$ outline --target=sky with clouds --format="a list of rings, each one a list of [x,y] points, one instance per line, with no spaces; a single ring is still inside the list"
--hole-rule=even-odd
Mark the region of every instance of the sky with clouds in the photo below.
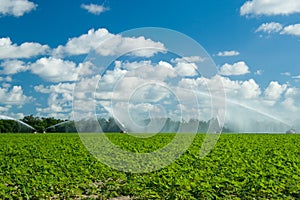
[[[101,84],[106,85],[112,84],[121,76],[129,72],[119,85],[118,89],[124,93],[123,84],[130,88],[130,83],[141,84],[135,77],[145,78],[156,76],[157,80],[168,80],[176,77],[175,72],[185,77],[191,77],[195,73],[190,67],[196,64],[200,59],[196,54],[182,60],[169,57],[160,60],[159,56],[169,49],[166,44],[146,36],[134,37],[126,37],[118,34],[126,30],[143,27],[161,27],[178,31],[189,36],[202,45],[217,65],[218,74],[213,78],[197,77],[191,86],[188,78],[184,78],[176,83],[182,87],[201,87],[204,81],[207,85],[217,80],[222,81],[229,103],[227,116],[237,111],[231,108],[240,105],[247,110],[253,110],[258,109],[262,112],[285,121],[290,121],[297,117],[300,110],[300,20],[300,0],[277,0],[269,1],[263,0],[201,1],[175,1],[165,0],[139,1],[135,0],[121,1],[106,0],[102,1],[89,1],[77,0],[73,1],[5,0],[0,0],[0,111],[2,115],[18,118],[31,114],[42,116],[51,116],[67,119],[71,118],[73,91],[79,73],[86,73],[94,67],[93,63],[84,61],[91,51],[96,51],[103,57],[115,55],[134,48],[149,46],[161,51],[140,51],[135,54],[141,58],[135,60],[124,58],[113,63],[114,69],[103,75]],[[159,109],[148,103],[134,105],[140,110]],[[111,37],[111,43],[99,47],[99,42]],[[89,77],[97,84],[100,76]],[[170,96],[165,95],[164,102],[168,104]],[[158,89],[156,92],[163,95],[164,91]],[[133,70],[140,66],[143,71]],[[87,83],[82,83],[83,87],[89,87]],[[118,90],[113,98],[118,98]],[[191,113],[193,108],[188,108]]]

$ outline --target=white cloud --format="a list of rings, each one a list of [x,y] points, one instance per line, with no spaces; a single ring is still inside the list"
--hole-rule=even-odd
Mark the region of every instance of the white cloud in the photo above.
[[[151,61],[142,61],[138,62],[132,62],[130,63],[126,62],[121,65],[126,69],[130,71],[126,75],[126,76],[135,77],[137,77],[148,80],[159,80],[164,81],[166,78],[171,77],[171,78],[176,76],[176,72],[175,70],[170,63],[163,61],[161,61],[157,64],[151,63]]]
[[[86,10],[90,13],[97,15],[99,15],[104,12],[108,10],[109,10],[109,8],[102,6],[104,5],[90,4],[82,4],[81,7],[82,8]]]
[[[271,23],[264,23],[259,26],[255,32],[264,32],[269,34],[272,33],[281,31],[283,28],[283,26],[279,23],[273,22],[269,22]]]
[[[214,78],[209,79],[202,77],[198,78],[195,80],[189,78],[185,78],[183,79],[179,82],[179,86],[183,88],[190,88],[196,90],[194,91],[203,92],[209,94],[208,90],[207,92],[207,88],[209,85],[210,91],[215,90],[217,91],[220,90],[219,86],[221,81],[225,92],[228,99],[238,99],[242,101],[247,100],[256,100],[254,99],[258,100],[261,94],[261,90],[259,85],[254,81],[256,80],[251,79],[243,81],[239,81],[231,80],[230,78],[217,75],[218,76],[212,77]]]
[[[300,75],[296,76],[291,77],[294,79],[300,79]]]
[[[150,39],[147,39],[143,37],[123,37],[120,35],[115,35],[110,33],[105,29],[97,29],[99,30],[90,29],[87,34],[84,34],[78,37],[73,38],[69,39],[69,40],[65,46],[60,45],[53,51],[53,55],[57,56],[76,55],[88,54],[92,50],[96,50],[96,52],[103,56],[109,56],[127,53],[129,51],[136,49],[141,49],[132,53],[137,56],[142,56],[149,57],[153,55],[158,52],[166,50],[163,44],[159,42],[155,42]]]
[[[75,84],[73,83],[60,83],[56,85],[51,85],[46,87],[42,85],[35,86],[34,89],[35,91],[46,94],[53,93],[61,94],[66,93],[72,93],[73,89],[74,91]]]
[[[236,63],[235,63],[232,65],[227,63],[222,66],[220,70],[220,74],[228,76],[235,75],[242,75],[250,73],[249,68],[245,62],[241,61]]]
[[[296,103],[295,99],[291,98],[286,98],[282,103],[282,104],[288,111],[295,112],[299,112],[300,110],[300,108],[294,104]]]
[[[171,63],[175,63],[175,67],[174,68],[176,72],[179,76],[195,76],[200,75],[196,68],[198,68],[196,63],[205,61],[206,58],[204,58],[197,56],[191,56],[189,57],[185,57],[173,59],[171,59]]]
[[[24,114],[22,113],[7,112],[11,109],[11,108],[10,104],[9,106],[1,107],[0,105],[0,111],[1,113],[0,118],[3,119],[22,119],[24,118]]]
[[[259,75],[259,76],[263,74],[263,70],[258,70],[253,74],[258,75]]]
[[[215,77],[208,79],[201,77],[194,81],[191,79],[182,79],[179,86],[199,92],[199,98],[203,107],[203,105],[208,109],[210,105],[210,101],[205,102],[204,99],[210,99],[209,93],[204,90],[207,85],[212,86],[221,81],[223,84],[226,95],[226,118],[225,122],[233,127],[236,125],[236,128],[240,127],[242,129],[236,129],[236,131],[242,130],[247,131],[253,130],[257,128],[263,131],[267,131],[268,127],[253,127],[254,123],[251,122],[260,122],[265,121],[287,123],[287,124],[293,120],[298,118],[298,113],[300,106],[295,95],[295,89],[289,92],[290,94],[283,98],[277,98],[277,101],[266,100],[265,94],[269,92],[262,91],[259,85],[252,79],[244,81],[240,81],[232,80],[228,77],[219,77],[219,80]],[[270,93],[273,98],[275,98],[276,94]],[[202,95],[202,91],[208,95]],[[209,115],[210,111],[208,111],[206,115]],[[284,88],[285,86],[280,85]],[[201,111],[203,110],[201,106]]]
[[[87,79],[82,80],[83,86],[81,89],[84,94],[79,96],[77,102],[79,114],[84,113],[93,114],[94,102],[89,99],[95,99],[96,105],[101,104],[106,110],[106,112],[113,112],[123,122],[127,122],[128,118],[127,111],[138,119],[148,118],[147,114],[164,107],[165,113],[160,112],[166,116],[178,117],[181,114],[175,104],[176,98],[180,97],[180,102],[184,102],[184,106],[181,106],[182,111],[186,113],[190,118],[195,117],[205,120],[209,119],[210,115],[211,101],[209,92],[216,91],[219,89],[218,85],[222,81],[226,95],[226,101],[228,106],[226,111],[230,117],[229,121],[232,122],[239,120],[247,125],[249,121],[263,120],[270,119],[274,121],[278,115],[279,122],[283,117],[291,117],[297,115],[293,113],[288,116],[284,114],[287,111],[294,111],[300,108],[297,104],[297,98],[289,88],[288,84],[281,85],[276,82],[271,82],[265,90],[261,89],[260,85],[253,79],[245,80],[233,80],[229,77],[216,76],[211,78],[197,77],[189,77],[181,78],[180,74],[176,74],[175,68],[177,64],[174,60],[168,63],[164,61],[157,63],[153,63],[147,60],[136,62],[130,62],[115,61],[115,70],[108,70],[103,77],[96,80],[87,81]],[[191,101],[196,93],[199,108],[195,109],[196,104]],[[99,89],[94,95],[86,94],[94,90],[96,83]],[[52,110],[59,110],[64,107],[52,107]],[[159,105],[163,107],[156,107],[153,105]],[[98,115],[105,116],[102,112]],[[168,102],[167,105],[160,102]],[[173,75],[167,78],[166,75]],[[175,94],[175,98],[170,94]]]
[[[48,100],[47,107],[41,108],[42,107],[37,107],[36,109],[39,115],[56,117],[66,119],[70,117],[70,115],[72,108],[72,103],[73,95],[72,95],[75,85],[74,83],[59,83],[59,84],[47,86],[46,87],[42,85],[35,86],[34,89],[37,93],[38,92],[46,94],[49,94]]]
[[[5,112],[6,112],[10,110],[11,106],[12,105],[8,105],[4,106],[0,106],[0,111],[2,115],[4,111]]]
[[[291,76],[291,73],[289,72],[283,72],[285,73],[281,73],[281,75],[286,76]]]
[[[24,58],[28,58],[39,55],[44,54],[49,50],[49,46],[47,45],[42,45],[38,43],[28,42],[24,43],[19,46],[17,44],[13,44],[10,38],[0,38],[0,59],[9,59]]]
[[[17,17],[23,16],[26,13],[28,13],[33,10],[37,7],[37,5],[30,1],[26,0],[0,0],[0,16],[3,15],[11,15]]]
[[[272,81],[266,89],[264,93],[265,94],[265,98],[268,100],[274,101],[278,101],[278,100],[281,96],[286,90],[287,89],[287,85],[285,84],[281,85],[276,81]]]
[[[173,59],[170,61],[174,63],[185,62],[193,63],[197,62],[201,62],[205,61],[206,58],[203,58],[199,56],[192,56],[188,57],[185,57]]]
[[[170,63],[163,61],[157,63],[153,63],[149,60],[143,60],[145,61],[133,62],[126,62],[116,61],[114,70],[107,70],[101,79],[94,81],[93,79],[87,80],[83,79],[78,84],[77,91],[75,95],[79,100],[75,105],[78,105],[76,109],[89,114],[93,110],[93,105],[87,107],[83,102],[80,102],[81,99],[87,99],[96,97],[97,101],[109,111],[113,108],[115,109],[114,114],[118,113],[124,117],[124,113],[120,110],[126,109],[125,105],[130,106],[131,102],[135,101],[148,104],[144,101],[156,102],[165,100],[166,102],[171,92],[163,85],[164,81],[177,77],[176,71]],[[89,94],[89,91],[94,88],[96,83],[98,89],[94,95]],[[112,105],[110,102],[113,100]]]
[[[253,79],[249,79],[251,80],[245,81],[243,82],[241,86],[241,92],[244,98],[245,97],[247,99],[253,99],[258,97],[261,93],[261,91],[259,86]]]
[[[293,24],[295,25],[291,25],[284,27],[284,28],[281,32],[281,34],[292,35],[296,36],[300,36],[300,24]]]
[[[38,60],[34,63],[29,66],[29,68],[32,72],[33,73],[41,77],[47,81],[54,82],[71,81],[75,81],[77,78],[78,73],[78,69],[75,62],[67,61],[64,60],[51,57],[48,58],[42,58]]]
[[[24,62],[19,60],[7,60],[3,62],[0,65],[0,67],[4,68],[0,72],[0,74],[7,74],[5,75],[15,74],[21,72],[26,71],[28,68]]]
[[[21,106],[23,105],[30,100],[30,97],[28,97],[23,94],[23,90],[21,86],[12,86],[14,87],[10,90],[7,88],[0,88],[0,100],[1,104],[10,105],[16,105]]]
[[[195,76],[200,74],[197,71],[197,66],[193,63],[182,62],[178,62],[175,67],[174,69],[176,70],[177,74],[179,74],[181,76]]]
[[[6,81],[7,82],[12,82],[12,78],[10,76],[6,76],[4,79],[4,77],[0,77],[0,81],[2,82]]]
[[[10,88],[11,86],[11,84],[7,83],[2,83],[2,87],[5,88]]]
[[[259,97],[260,93],[261,95],[261,90],[258,84],[252,79],[250,79],[250,80],[242,82],[241,87],[241,92],[242,96],[248,99],[251,99]]]
[[[300,90],[298,88],[292,87],[287,89],[284,96],[285,96],[285,100],[282,103],[283,106],[288,110],[293,112],[297,112],[297,115],[300,110],[300,106],[298,105],[297,107],[296,102],[298,102],[300,95]]]
[[[137,91],[136,89],[140,87],[145,88],[147,84],[151,85],[157,82],[161,83],[168,78],[172,78],[176,76],[175,70],[173,69],[172,65],[166,62],[162,61],[156,64],[151,63],[151,61],[141,61],[137,62],[128,63],[130,62],[121,63],[117,64],[117,66],[121,65],[123,69],[119,68],[115,68],[114,70],[107,70],[101,79],[95,80],[93,78],[89,80],[84,80],[80,81],[80,85],[78,88],[83,91],[88,91],[92,88],[95,87],[95,84],[98,84],[98,89],[96,97],[102,101],[107,101],[108,99],[112,99],[118,101],[128,101],[130,97],[133,93]],[[164,92],[160,92],[156,91],[152,91],[152,95],[151,98],[159,99],[166,94]],[[86,86],[88,82],[94,84],[94,85]],[[88,95],[80,95],[85,98]],[[140,92],[144,89],[139,89]],[[145,86],[142,85],[146,84]]]
[[[25,115],[22,113],[10,113],[10,117],[14,118],[15,119],[23,119]]]
[[[300,75],[298,76],[293,76],[292,78],[297,80],[294,81],[299,82],[300,82]]]
[[[35,91],[40,93],[49,94],[47,106],[45,107],[40,106],[36,109],[39,115],[44,116],[48,116],[66,119],[71,117],[72,107],[72,101],[74,96],[76,99],[76,105],[82,107],[82,112],[86,112],[90,111],[94,113],[94,104],[88,104],[88,99],[89,97],[94,99],[96,94],[94,90],[91,92],[91,88],[95,88],[100,80],[100,75],[96,75],[89,78],[82,78],[76,82],[76,90],[73,94],[75,87],[75,83],[61,83],[48,86],[39,85],[34,87]],[[105,97],[109,95],[105,93]]]
[[[79,74],[82,77],[98,72],[94,65],[90,62],[86,62],[77,64],[74,62],[57,58],[50,57],[48,58],[42,58],[36,61],[36,62],[29,65],[28,68],[32,73],[37,75],[47,81],[52,82],[76,81]]]
[[[63,112],[63,108],[61,104],[64,102],[62,98],[61,97],[60,99],[58,94],[51,93],[48,99],[48,107],[44,108],[36,108],[37,112],[42,113],[58,113]]]
[[[233,51],[228,51],[218,52],[217,56],[224,57],[237,56],[241,54],[237,51],[231,50]]]
[[[58,56],[65,55],[78,55],[87,54],[92,50],[97,48],[103,41],[111,36],[111,34],[105,29],[99,29],[95,31],[94,29],[90,29],[87,34],[84,34],[78,37],[73,38],[69,39],[69,40],[65,46],[59,45],[53,52],[54,55],[60,55]]]
[[[298,0],[252,0],[244,3],[242,7],[240,9],[240,14],[243,15],[287,15],[300,12],[300,1]]]
[[[285,93],[285,97],[288,98],[296,98],[299,94],[300,96],[300,90],[298,88],[292,87],[290,88],[288,88]]]
[[[150,67],[152,66],[152,62],[149,60],[144,60],[142,61],[126,62],[116,61],[115,64],[115,68],[118,69],[121,67],[125,68],[127,70],[131,71],[137,69],[141,67],[145,68]]]

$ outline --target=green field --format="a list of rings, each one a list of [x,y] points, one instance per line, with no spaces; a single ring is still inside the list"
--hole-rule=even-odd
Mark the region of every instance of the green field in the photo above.
[[[210,154],[201,160],[198,156],[200,148],[205,135],[197,135],[195,140],[186,153],[170,166],[155,172],[142,174],[134,174],[116,171],[96,160],[85,148],[77,134],[0,134],[0,199],[75,199],[88,198],[107,199],[128,196],[134,199],[260,199],[300,199],[300,135],[222,134],[216,146]],[[117,134],[110,134],[109,138],[116,144],[126,149],[136,152],[148,152],[167,144],[172,138],[173,134],[162,134],[149,139],[137,140],[127,135]]]

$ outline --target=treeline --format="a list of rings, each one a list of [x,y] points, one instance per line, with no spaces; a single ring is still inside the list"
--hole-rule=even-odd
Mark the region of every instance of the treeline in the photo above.
[[[22,133],[33,132],[31,131],[33,130],[28,127],[24,125],[19,122],[17,122],[13,120],[2,120],[1,118],[0,123],[0,133]]]
[[[46,128],[65,121],[66,120],[56,119],[52,117],[47,118],[43,117],[36,117],[32,115],[29,115],[20,120],[21,122],[17,121],[4,119],[0,119],[0,132],[3,133],[24,133],[37,131],[38,132],[42,132],[46,131]],[[22,121],[23,122],[27,124],[32,127],[33,127],[33,129],[21,123]]]
[[[22,121],[27,124],[33,127],[37,132],[41,132],[46,131],[47,128],[51,126],[55,125],[62,122],[66,121],[67,120],[56,119],[53,117],[47,117],[49,118],[41,117],[36,117],[32,115],[28,115],[30,116],[26,116],[20,121]]]
[[[73,121],[65,122],[58,125],[47,130],[47,132],[76,132],[78,128],[84,132],[92,132],[99,131],[99,125],[103,132],[111,133],[115,132],[130,131],[125,127],[121,127],[114,118],[110,117],[109,119],[101,118],[97,120],[84,120],[76,122],[76,127]],[[211,125],[215,127],[216,132],[233,132],[229,128],[223,127],[221,131],[218,122],[215,118],[208,121],[201,121],[193,119],[186,121],[181,121],[183,122],[171,120],[170,118],[165,119],[161,119],[157,118],[158,119],[151,119],[155,122],[155,120],[159,126],[161,121],[165,122],[163,127],[161,128],[160,132],[166,133],[170,133],[177,132],[181,126],[181,131],[185,132],[194,131],[191,127],[198,127],[196,131],[199,133],[206,133]],[[140,123],[146,127],[150,120],[144,120]],[[145,132],[150,132],[153,130],[147,130],[146,128]]]
[[[24,125],[19,122],[11,120],[0,120],[0,133],[19,133],[34,132],[34,131],[42,133],[43,132],[59,133],[66,132],[77,132],[76,126],[80,129],[86,132],[94,132],[100,130],[96,128],[100,126],[103,132],[114,132],[131,131],[126,129],[126,127],[120,127],[115,119],[111,117],[107,119],[103,118],[99,118],[98,120],[84,120],[77,122],[75,127],[74,121],[70,121],[58,119],[52,118],[54,117],[46,118],[35,117],[33,115],[25,116],[21,121],[29,125],[35,129],[31,129]],[[160,132],[170,133],[178,131],[180,126],[182,132],[194,131],[191,127],[198,127],[197,132],[202,133],[206,133],[210,125],[219,126],[217,120],[213,119],[206,121],[201,121],[193,119],[186,121],[175,121],[168,118],[166,119],[152,119],[155,125],[155,120],[159,126],[161,121],[165,122]],[[222,132],[231,132],[231,130],[227,128],[223,127]],[[144,126],[146,127],[150,120],[143,120]],[[151,132],[153,130],[144,130],[147,132]],[[222,130],[218,130],[218,132]]]

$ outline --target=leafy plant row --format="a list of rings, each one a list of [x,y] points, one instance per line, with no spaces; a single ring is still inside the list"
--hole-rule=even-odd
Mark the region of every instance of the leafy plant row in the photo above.
[[[155,172],[142,174],[128,173],[117,171],[103,164],[93,157],[83,145],[77,134],[47,134],[43,135],[19,134],[1,134],[0,139],[0,199],[59,199],[90,198],[107,199],[115,197],[128,196],[135,199],[275,199],[300,199],[300,137],[296,135],[259,135],[225,134],[221,136],[216,146],[210,154],[201,160],[198,156],[205,135],[198,134],[193,143],[185,154],[168,167]],[[160,134],[148,139],[139,139],[123,134],[108,134],[110,140],[124,150],[144,153],[153,151],[162,147],[170,142],[175,134]]]

